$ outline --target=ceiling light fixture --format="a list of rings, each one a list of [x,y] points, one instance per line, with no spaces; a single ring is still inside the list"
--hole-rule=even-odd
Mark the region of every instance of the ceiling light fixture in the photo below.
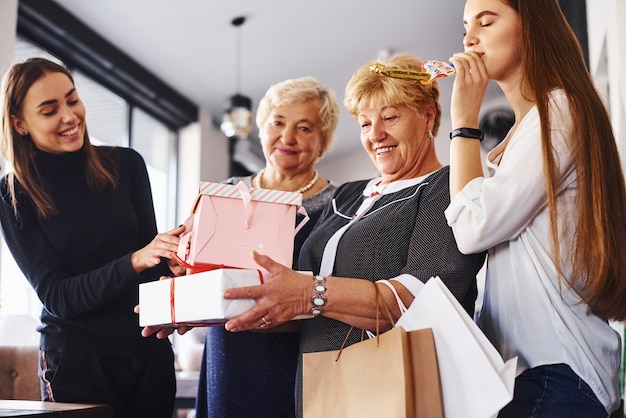
[[[241,27],[245,21],[245,17],[241,16],[233,19],[230,23],[237,28],[236,63],[236,89],[237,93],[229,98],[226,107],[220,129],[228,138],[245,139],[247,138],[252,129],[252,102],[250,98],[240,93],[241,73]]]

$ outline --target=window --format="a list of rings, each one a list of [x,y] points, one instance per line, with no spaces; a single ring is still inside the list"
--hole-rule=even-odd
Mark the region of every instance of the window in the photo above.
[[[132,114],[131,147],[136,150],[143,156],[147,166],[151,185],[158,230],[165,231],[173,228],[176,220],[176,203],[177,144],[177,136],[163,124],[138,108],[134,108]]]
[[[17,314],[25,314],[38,319],[41,310],[41,303],[34,291],[16,264],[3,238],[0,250],[0,315]],[[28,58],[37,56],[46,58],[58,63],[62,62],[57,58],[22,38],[17,37],[14,46],[14,62],[22,61]]]
[[[87,112],[86,116],[90,139],[94,145],[129,146],[129,118],[130,106],[125,100],[101,85],[95,82],[89,77],[77,69],[71,69],[77,90],[82,100],[85,104]]]

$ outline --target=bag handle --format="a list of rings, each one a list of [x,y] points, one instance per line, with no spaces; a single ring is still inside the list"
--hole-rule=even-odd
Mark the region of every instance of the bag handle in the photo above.
[[[304,217],[301,222],[297,225],[294,232],[294,236],[298,233],[301,228],[310,220],[310,218],[304,206],[300,206],[297,211],[299,213],[303,215]]]
[[[405,313],[408,309],[400,297],[394,285],[388,280],[383,279],[376,282],[381,283],[385,285],[390,288],[390,289],[393,293],[396,299],[401,314]]]
[[[240,194],[241,199],[243,204],[244,212],[244,227],[246,230],[250,228],[252,222],[253,210],[251,202],[251,198],[250,191],[246,185],[243,181],[239,181],[236,185],[236,187]]]
[[[380,308],[379,301],[382,300],[384,306],[389,320],[392,324],[393,327],[395,327],[395,322],[392,315],[388,305],[380,292],[377,282],[373,283],[375,289],[376,297],[376,342],[377,348],[379,344],[380,326]],[[338,361],[341,354],[354,327],[355,326],[351,326],[346,336],[343,341],[341,346],[339,350],[335,361]],[[364,339],[365,330],[361,330],[361,341],[365,340]]]
[[[243,181],[239,181],[235,186],[240,195],[243,204],[244,210],[244,227],[246,230],[251,228],[253,213],[254,212],[250,190]],[[298,209],[298,213],[302,214],[304,217],[296,227],[294,233],[294,237],[302,227],[308,222],[310,218],[306,210],[302,205]]]
[[[377,336],[378,338],[379,330],[379,315],[378,317],[379,311],[379,300],[382,300],[384,306],[389,320],[394,328],[395,326],[395,320],[394,320],[389,307],[387,303],[379,289],[379,288],[376,282],[374,282],[375,290],[376,288],[377,306],[377,326],[376,333],[377,331]]]
[[[178,247],[177,254],[179,258],[185,260],[187,257],[187,251],[192,232],[193,220],[193,214],[189,215],[183,224],[186,228],[184,233],[180,237],[179,245]]]

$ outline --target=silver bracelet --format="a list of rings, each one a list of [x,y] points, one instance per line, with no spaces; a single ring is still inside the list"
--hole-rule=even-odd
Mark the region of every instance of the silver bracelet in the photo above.
[[[326,305],[327,301],[325,294],[327,289],[325,285],[326,278],[321,276],[314,276],[314,285],[313,289],[314,295],[311,299],[311,302],[313,306],[310,311],[311,315],[317,316],[321,314],[324,306]]]

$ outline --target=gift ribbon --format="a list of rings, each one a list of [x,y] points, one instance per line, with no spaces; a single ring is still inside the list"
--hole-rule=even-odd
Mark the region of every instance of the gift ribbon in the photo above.
[[[171,252],[172,258],[181,265],[192,271],[192,274],[202,272],[220,269],[243,269],[243,268],[231,266],[227,266],[222,264],[198,263],[194,266],[181,259],[175,252]],[[175,283],[176,277],[172,277],[170,283],[170,318],[172,324],[191,326],[208,326],[220,324],[225,322],[181,322],[177,322],[175,312],[176,312],[175,301]],[[256,269],[259,276],[260,285],[264,284],[263,274],[260,269]]]
[[[191,274],[199,273],[219,269],[245,269],[241,267],[231,266],[222,264],[202,263],[197,263],[194,265],[192,265],[183,260],[177,253],[171,251],[170,255],[177,263],[186,268],[190,270]],[[260,284],[264,284],[264,280],[262,272],[258,268],[257,271],[259,275]]]
[[[254,210],[252,204],[252,199],[250,191],[243,181],[239,181],[235,187],[239,191],[244,210],[244,227],[247,231],[251,227]],[[305,217],[295,228],[294,237],[298,232],[310,219],[306,210],[303,206],[299,206],[297,212]],[[285,195],[282,191],[278,196],[273,198],[275,202],[280,202],[280,196]]]
[[[244,227],[246,230],[250,229],[252,221],[253,212],[253,208],[251,202],[251,198],[250,191],[246,185],[243,181],[239,181],[236,185],[236,187],[240,194],[241,199],[243,204],[244,218]]]
[[[297,213],[298,213],[304,216],[304,217],[301,222],[297,225],[294,231],[294,236],[298,233],[303,226],[310,220],[310,218],[304,206],[300,206],[297,211]]]

